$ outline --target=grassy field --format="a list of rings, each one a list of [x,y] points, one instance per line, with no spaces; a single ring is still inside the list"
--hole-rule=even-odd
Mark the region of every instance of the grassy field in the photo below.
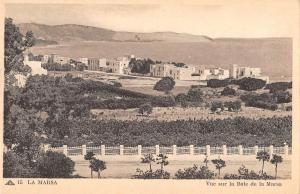
[[[130,120],[154,120],[167,121],[181,119],[187,120],[190,119],[197,119],[195,120],[204,119],[219,119],[230,118],[240,116],[240,117],[259,118],[267,118],[275,116],[279,117],[290,116],[292,115],[292,112],[282,111],[273,111],[250,107],[246,107],[244,106],[240,112],[231,112],[225,111],[219,114],[212,114],[209,109],[199,107],[191,108],[193,107],[188,108],[174,107],[157,107],[153,108],[153,113],[147,117],[138,115],[138,109],[116,110],[99,109],[95,109],[91,110],[92,114],[96,115],[96,119],[103,119]]]

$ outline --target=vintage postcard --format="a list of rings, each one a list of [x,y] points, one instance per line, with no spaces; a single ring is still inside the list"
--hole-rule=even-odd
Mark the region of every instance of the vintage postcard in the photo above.
[[[194,193],[299,193],[299,77],[299,2],[295,0],[283,1],[254,0],[204,1],[114,1],[11,1],[2,2],[1,39],[1,88],[2,160],[1,187],[4,194],[81,193],[167,193],[171,194]]]

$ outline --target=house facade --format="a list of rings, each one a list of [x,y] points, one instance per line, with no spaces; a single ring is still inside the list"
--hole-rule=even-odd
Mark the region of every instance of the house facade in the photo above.
[[[191,67],[187,66],[183,67],[177,67],[173,64],[167,64],[161,63],[163,64],[155,64],[150,66],[150,76],[157,77],[171,77],[176,80],[193,80],[192,74],[195,73],[195,67]]]
[[[261,75],[261,68],[253,67],[241,67],[236,64],[233,64],[232,68],[231,77],[235,79],[240,79],[246,77],[250,77],[265,80],[268,84],[269,82],[269,76]]]
[[[126,74],[130,71],[129,70],[130,57],[124,56],[126,57],[119,57],[115,59],[109,61],[108,63],[108,67],[111,71],[113,73],[122,74]]]
[[[24,65],[28,65],[31,69],[31,71],[30,75],[46,75],[48,74],[47,70],[42,67],[42,61],[30,61],[28,55],[24,55],[24,59],[23,61]],[[29,76],[28,74],[27,76],[20,74],[16,74],[14,75],[16,79],[17,80],[15,84],[20,87],[24,87],[26,83],[27,79]]]

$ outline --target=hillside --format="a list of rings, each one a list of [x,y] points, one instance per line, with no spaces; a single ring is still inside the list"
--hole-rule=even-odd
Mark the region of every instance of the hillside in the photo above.
[[[83,41],[122,41],[145,42],[159,41],[182,42],[209,42],[210,40],[208,37],[202,36],[169,32],[142,33],[128,32],[120,32],[97,27],[86,26],[80,25],[71,24],[59,25],[52,25],[54,26],[40,24],[30,23],[17,24],[23,34],[28,31],[33,31],[36,37],[41,40],[59,42],[59,43]]]

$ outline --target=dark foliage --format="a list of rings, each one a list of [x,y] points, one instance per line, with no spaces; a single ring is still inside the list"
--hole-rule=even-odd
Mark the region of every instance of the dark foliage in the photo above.
[[[216,175],[213,171],[211,171],[205,166],[197,167],[199,166],[195,165],[194,166],[189,168],[185,168],[184,170],[179,169],[175,174],[176,179],[214,179]]]
[[[62,124],[55,126],[55,131],[68,130],[70,135],[67,139],[63,138],[58,141],[54,136],[49,143],[54,142],[60,146],[64,144],[71,146],[86,144],[88,142],[92,142],[96,145],[104,144],[107,145],[120,145],[133,146],[140,145],[144,146],[163,145],[169,146],[172,145],[184,146],[193,144],[196,145],[226,145],[231,146],[242,145],[246,146],[263,145],[267,145],[282,146],[284,142],[291,144],[292,128],[292,121],[291,117],[276,118],[278,117],[270,118],[251,119],[249,118],[238,117],[236,118],[230,118],[222,120],[182,120],[166,122],[160,121],[142,121],[138,122],[134,121],[98,120],[82,119],[69,121],[62,125]],[[54,131],[52,127],[47,130]]]
[[[239,80],[239,84],[237,85],[239,85],[241,90],[251,91],[255,91],[256,90],[261,89],[266,85],[266,81],[260,79],[250,78],[241,78],[243,79]]]
[[[277,91],[286,91],[289,87],[290,89],[291,83],[292,82],[276,82],[268,84],[267,84],[265,88],[265,89],[269,89],[271,94],[272,93],[273,93]]]
[[[70,178],[73,172],[74,172],[74,168],[75,164],[71,159],[60,153],[48,151],[48,152],[44,154],[38,159],[37,164],[37,172],[39,175],[39,177],[48,178]]]
[[[168,93],[169,92],[174,88],[175,84],[175,82],[173,78],[169,77],[164,77],[156,83],[154,87],[154,90],[161,91]]]
[[[226,174],[224,177],[224,179],[236,179],[253,180],[262,180],[273,179],[275,178],[266,174],[267,173],[259,174],[256,173],[252,170],[250,171],[243,165],[239,168],[238,173],[239,174]]]
[[[224,107],[228,108],[228,111],[232,111],[237,112],[235,111],[240,111],[241,107],[241,101],[237,100],[238,101],[229,101],[224,103]]]
[[[235,89],[229,87],[226,87],[221,91],[221,95],[226,96],[232,96],[236,95],[236,93]]]
[[[30,178],[35,176],[34,169],[30,168],[28,161],[23,157],[16,154],[15,152],[10,151],[6,153],[4,153],[3,162],[3,177],[6,178]]]
[[[274,97],[276,102],[279,103],[288,103],[292,102],[292,96],[289,92],[277,91],[273,93],[273,97]]]
[[[152,172],[152,171],[149,170],[145,171],[145,172],[140,169],[138,169],[137,168],[136,173],[138,173],[131,178],[138,179],[169,179],[170,177],[170,173],[166,171],[158,169],[157,170]]]
[[[240,97],[242,101],[244,101],[246,106],[261,108],[272,110],[276,110],[278,109],[278,105],[276,104],[283,103],[288,103],[292,101],[292,97],[290,93],[288,92],[278,91],[274,93],[263,93],[261,94],[251,93],[243,95]]]
[[[214,112],[220,112],[224,110],[224,106],[222,102],[220,101],[213,101],[211,105],[211,111]]]
[[[215,79],[211,79],[207,81],[207,87],[215,88],[224,87],[228,86],[230,84],[230,80],[228,79],[223,80]]]
[[[142,115],[146,114],[147,115],[151,114],[153,109],[152,105],[149,103],[145,103],[147,104],[142,104],[139,108],[138,113],[142,114]]]
[[[149,59],[138,59],[132,58],[129,64],[130,68],[131,66],[131,71],[132,73],[136,73],[145,74],[150,73],[150,66],[153,64],[155,64],[155,62],[148,58]]]

